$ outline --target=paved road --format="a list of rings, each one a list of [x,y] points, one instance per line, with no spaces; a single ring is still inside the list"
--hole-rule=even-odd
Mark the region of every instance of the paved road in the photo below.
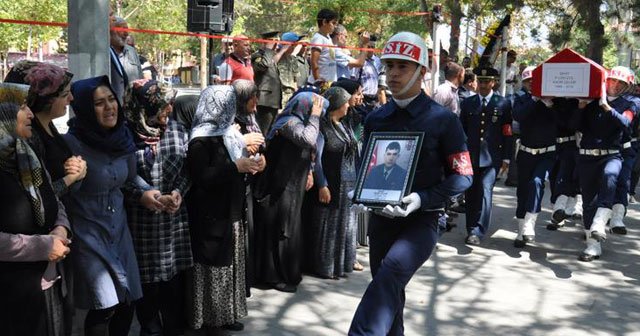
[[[489,237],[478,247],[467,247],[464,243],[464,216],[458,217],[459,228],[444,235],[432,256],[417,273],[407,288],[405,318],[405,335],[565,335],[569,336],[592,335],[640,335],[640,251],[638,239],[640,232],[640,205],[631,205],[627,220],[628,236],[610,236],[604,246],[604,253],[600,261],[585,264],[576,260],[583,247],[581,222],[569,223],[562,231],[552,232],[543,228],[550,217],[548,200],[544,205],[547,209],[540,215],[537,230],[537,243],[522,250],[513,247],[512,242],[516,235],[516,226],[513,219],[515,208],[515,189],[503,187],[500,181],[495,193],[493,227]],[[286,294],[271,290],[253,290],[253,295],[249,300],[249,316],[242,320],[246,329],[233,335],[314,336],[345,335],[356,307],[370,279],[368,268],[363,272],[352,273],[349,278],[336,281],[305,277],[296,294]],[[360,261],[367,265],[367,248],[359,250]],[[190,335],[201,335],[198,331]]]

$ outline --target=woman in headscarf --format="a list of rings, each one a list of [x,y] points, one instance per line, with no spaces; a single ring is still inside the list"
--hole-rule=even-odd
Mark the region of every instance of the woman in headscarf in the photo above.
[[[349,100],[349,107],[347,116],[341,121],[346,125],[352,129],[357,140],[361,143],[361,138],[365,116],[365,110],[361,108],[364,104],[364,99],[363,88],[359,81],[343,78],[341,78],[332,84],[332,87],[340,87],[346,90],[351,96]]]
[[[32,124],[34,133],[29,142],[42,160],[51,176],[54,190],[59,198],[64,196],[72,185],[86,176],[86,162],[80,157],[74,155],[54,125],[52,121],[65,115],[67,107],[73,99],[70,89],[72,74],[53,64],[29,61],[21,61],[15,65],[5,78],[5,82],[10,82],[30,85],[29,93],[27,97],[27,104],[35,116]]]
[[[0,226],[0,297],[3,301],[0,305],[0,324],[3,335],[14,336],[30,335],[39,336],[56,336],[64,334],[64,313],[62,307],[62,300],[64,287],[60,278],[61,271],[58,264],[70,251],[69,247],[71,232],[64,208],[55,195],[48,175],[36,153],[27,143],[27,139],[32,135],[31,124],[34,117],[25,102],[28,86],[12,84],[0,84],[0,184],[3,190],[0,194],[0,212],[3,216]]]
[[[362,132],[364,128],[364,120],[366,116],[366,111],[364,108],[364,101],[363,88],[359,81],[343,78],[332,84],[333,87],[340,87],[346,90],[351,96],[348,102],[349,106],[347,115],[342,120],[342,125],[346,128],[350,129],[356,139],[358,147],[358,151],[355,160],[355,165],[356,169],[361,165],[359,152],[360,153],[363,145],[362,138]],[[359,213],[357,216],[357,229],[354,233],[356,237],[357,242],[364,246],[368,245],[367,237],[368,223],[368,213]],[[353,265],[353,270],[358,271],[364,270],[364,266],[356,260]]]
[[[236,95],[232,86],[217,85],[208,87],[202,92],[195,117],[187,154],[187,160],[192,186],[187,199],[191,231],[194,266],[188,277],[187,312],[190,326],[195,329],[206,328],[208,332],[216,334],[216,329],[242,330],[244,325],[237,320],[247,315],[245,284],[245,244],[244,222],[246,218],[245,205],[246,181],[245,174],[254,174],[263,170],[265,166],[264,156],[249,156],[243,137],[234,121],[236,114]]]
[[[139,267],[143,293],[143,297],[136,304],[136,312],[142,335],[182,335],[184,328],[184,271],[192,266],[192,258],[186,205],[181,202],[189,186],[186,164],[186,147],[188,140],[188,134],[182,125],[168,117],[172,109],[171,101],[175,93],[153,80],[139,80],[132,82],[132,92],[126,114],[129,126],[133,133],[137,149],[135,153],[138,175],[149,185],[163,195],[157,199],[166,206],[162,212],[149,210],[134,198],[131,202],[126,202],[128,222],[130,227]]]
[[[240,79],[233,82],[232,85],[236,94],[236,110],[235,123],[239,126],[249,155],[253,155],[264,152],[264,148],[265,139],[256,121],[255,114],[257,109],[258,95],[258,88],[253,81]],[[246,175],[247,179],[247,196],[246,203],[247,207],[246,220],[246,229],[247,243],[245,247],[246,257],[247,296],[250,296],[250,287],[255,284],[255,268],[258,255],[261,251],[262,244],[255,236],[254,216],[253,215],[254,208],[253,187],[254,179],[252,175]]]
[[[319,139],[319,147],[314,172],[315,187],[310,191],[310,199],[312,204],[310,225],[312,230],[310,246],[312,246],[314,273],[323,278],[337,279],[352,271],[356,256],[355,233],[356,223],[354,214],[351,210],[351,202],[346,194],[355,188],[356,174],[355,161],[358,150],[357,143],[351,129],[342,123],[342,119],[346,116],[351,96],[347,91],[339,87],[332,87],[322,95],[329,101],[328,113],[320,121],[320,128],[322,135]]]
[[[87,162],[88,170],[80,188],[67,196],[68,211],[74,226],[74,252],[72,256],[74,271],[74,297],[76,307],[89,310],[86,316],[84,327],[85,335],[127,335],[133,318],[134,302],[142,297],[142,292],[138,266],[124,208],[123,188],[150,209],[160,211],[165,208],[156,198],[161,196],[159,191],[153,190],[136,176],[135,146],[132,134],[125,124],[125,116],[106,75],[77,81],[71,87],[74,98],[72,106],[76,115],[70,122],[69,132],[64,137],[72,151],[83,157]]]
[[[302,92],[293,96],[276,119],[267,137],[267,150],[266,154],[269,164],[264,174],[260,179],[260,230],[258,234],[265,245],[261,253],[261,259],[258,263],[260,269],[256,272],[259,282],[266,284],[277,290],[287,292],[295,292],[301,280],[302,247],[301,210],[305,190],[309,190],[313,183],[312,164],[319,132],[319,119],[328,106],[328,101],[321,96],[311,92]]]
[[[194,116],[196,112],[197,107],[200,96],[198,95],[182,95],[184,96],[177,97],[173,105],[173,113],[171,114],[172,118],[183,125],[187,131],[191,131]]]

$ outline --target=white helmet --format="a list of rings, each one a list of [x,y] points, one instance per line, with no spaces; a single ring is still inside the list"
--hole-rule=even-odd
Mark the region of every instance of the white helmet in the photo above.
[[[627,67],[621,66],[615,66],[609,71],[607,79],[608,78],[612,78],[624,82],[628,85],[634,84],[635,80],[635,76],[632,70]]]
[[[428,49],[423,39],[417,34],[409,32],[401,32],[392,36],[385,45],[380,58],[381,60],[390,59],[395,59],[411,61],[428,68],[429,67],[428,56]]]
[[[521,80],[523,81],[529,79],[531,79],[533,75],[533,70],[537,67],[533,66],[527,66],[523,71],[521,76],[522,78]]]

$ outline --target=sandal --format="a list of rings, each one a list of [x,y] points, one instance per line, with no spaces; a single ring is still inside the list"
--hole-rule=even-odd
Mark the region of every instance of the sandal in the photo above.
[[[353,266],[353,270],[356,271],[362,271],[364,270],[364,266],[358,262],[356,261]]]

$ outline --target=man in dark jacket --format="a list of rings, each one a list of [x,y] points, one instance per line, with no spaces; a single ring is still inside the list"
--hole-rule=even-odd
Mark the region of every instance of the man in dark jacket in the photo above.
[[[259,95],[257,107],[256,120],[263,134],[267,134],[276,115],[281,107],[282,95],[282,87],[278,67],[277,65],[283,55],[287,50],[290,45],[283,45],[276,53],[277,39],[278,32],[274,31],[261,34],[262,39],[274,41],[264,43],[260,49],[251,56],[254,73],[254,79],[259,91]]]

